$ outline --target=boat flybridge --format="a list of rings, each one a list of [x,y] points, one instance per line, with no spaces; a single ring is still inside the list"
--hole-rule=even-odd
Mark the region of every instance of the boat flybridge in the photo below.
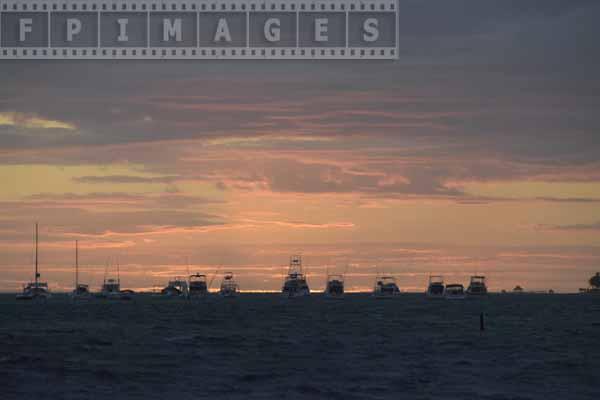
[[[468,296],[472,296],[474,297],[487,295],[487,291],[486,280],[485,276],[471,276],[470,280],[470,284],[466,292]]]
[[[168,297],[188,297],[189,293],[188,282],[184,278],[176,277],[173,280],[169,281],[167,286],[161,290],[161,295]]]
[[[26,285],[24,285],[22,293],[19,294],[15,297],[19,300],[45,300],[51,297],[51,294],[49,290],[47,282],[39,282],[40,274],[38,268],[38,225],[36,222],[35,229],[35,270],[34,281],[30,282]]]
[[[208,294],[208,288],[207,284],[206,275],[197,273],[189,276],[189,288],[188,297],[191,298],[200,297],[204,296]]]
[[[465,295],[464,286],[461,284],[453,283],[455,284],[450,284],[446,285],[445,290],[444,297],[447,299],[464,299]]]
[[[324,293],[327,298],[334,299],[342,299],[344,296],[344,275],[338,274],[328,274],[327,277],[326,285]]]
[[[524,289],[520,286],[518,285],[513,289],[512,293],[518,294],[522,294],[524,293]]]
[[[107,278],[108,270],[108,265],[106,266],[105,273],[102,286],[98,297],[107,299],[116,300],[130,300],[133,292],[129,290],[121,290],[120,281],[120,277],[119,264],[117,264],[117,278]]]
[[[428,298],[443,298],[445,291],[444,280],[443,276],[433,275],[429,277],[429,281],[428,288],[426,294]]]
[[[394,297],[400,294],[400,291],[396,283],[396,279],[392,276],[384,275],[377,277],[373,291],[373,296],[377,298],[389,298]]]
[[[282,290],[282,296],[290,298],[310,296],[310,291],[302,265],[302,260],[300,255],[295,255],[290,258],[290,261],[288,271]]]
[[[91,297],[91,293],[89,289],[89,285],[79,283],[79,274],[78,253],[78,241],[75,242],[75,287],[70,296],[74,299],[88,299]]]
[[[235,280],[232,272],[226,272],[221,283],[219,294],[223,297],[237,297],[239,294],[239,286]]]

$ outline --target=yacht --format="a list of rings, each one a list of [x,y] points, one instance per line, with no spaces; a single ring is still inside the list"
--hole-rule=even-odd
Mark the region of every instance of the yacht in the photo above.
[[[600,295],[600,271],[593,276],[589,279],[589,287],[587,288],[580,288],[579,291],[581,294],[585,294]]]
[[[472,276],[470,280],[470,284],[466,292],[468,296],[476,297],[477,296],[483,296],[487,295],[487,289],[484,276]]]
[[[426,294],[428,298],[443,298],[445,291],[444,280],[442,276],[430,276],[429,281],[428,288]]]
[[[223,297],[237,297],[239,294],[239,287],[237,283],[234,278],[233,273],[229,272],[225,272],[220,288],[219,294]]]
[[[79,275],[78,254],[78,241],[75,242],[75,287],[70,296],[74,299],[86,299],[90,298],[91,294],[89,289],[89,285],[79,283]]]
[[[189,275],[189,288],[188,297],[192,298],[197,297],[204,296],[208,294],[208,288],[206,279],[206,275],[196,273],[198,274]]]
[[[447,299],[463,299],[465,298],[465,294],[464,287],[462,284],[448,284],[445,288],[444,297]]]
[[[397,285],[394,277],[390,276],[379,276],[376,280],[373,292],[373,296],[377,298],[390,298],[399,295],[400,291]]]
[[[45,300],[51,297],[47,282],[40,282],[39,279],[41,276],[38,269],[38,225],[36,222],[35,229],[35,270],[34,281],[30,282],[26,285],[24,285],[22,293],[19,294],[15,297],[19,300]]]
[[[167,286],[161,290],[161,295],[167,297],[187,297],[189,293],[188,286],[188,282],[184,279],[176,277],[173,280],[169,281]]]
[[[335,299],[342,299],[344,296],[344,275],[328,275],[327,278],[326,285],[324,293],[326,298]]]
[[[520,294],[524,293],[524,289],[519,285],[517,285],[513,290],[512,292],[516,294]]]
[[[117,263],[117,278],[107,278],[108,268],[108,264],[105,270],[105,274],[100,292],[97,297],[108,299],[119,300],[131,300],[134,291],[128,290],[121,290],[120,283],[120,277],[119,266]]]
[[[282,296],[290,298],[310,296],[310,290],[304,273],[303,272],[301,256],[297,255],[291,257],[287,275],[282,290]]]

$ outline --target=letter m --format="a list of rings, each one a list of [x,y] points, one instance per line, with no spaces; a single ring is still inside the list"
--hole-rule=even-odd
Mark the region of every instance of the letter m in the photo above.
[[[181,19],[175,19],[172,21],[169,19],[163,19],[163,41],[166,42],[170,41],[173,36],[177,42],[182,42],[182,24]]]

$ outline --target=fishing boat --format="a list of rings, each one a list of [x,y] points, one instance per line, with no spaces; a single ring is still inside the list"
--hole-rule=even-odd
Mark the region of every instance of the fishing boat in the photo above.
[[[24,285],[22,292],[15,297],[19,300],[45,300],[51,297],[51,294],[49,290],[47,282],[40,282],[39,279],[41,276],[38,269],[38,225],[36,222],[35,229],[35,270],[34,281],[30,282],[26,285]]]
[[[282,290],[282,295],[288,298],[292,298],[308,296],[310,295],[310,291],[303,269],[301,256],[295,255],[290,258],[290,261],[287,276],[286,276]]]
[[[89,289],[89,285],[79,283],[79,275],[78,252],[78,240],[75,243],[75,287],[70,296],[74,299],[88,299],[92,296]]]
[[[512,292],[515,294],[522,294],[524,293],[524,289],[521,286],[517,285],[513,290]]]
[[[400,291],[396,283],[396,279],[392,276],[380,276],[377,277],[373,291],[373,296],[377,298],[389,298],[394,297],[400,294]]]
[[[464,286],[461,284],[454,283],[456,284],[450,284],[446,285],[444,294],[444,298],[449,299],[464,299],[465,295]]]
[[[120,281],[120,277],[119,264],[117,264],[117,278],[107,278],[108,270],[108,265],[106,266],[105,273],[102,286],[98,297],[106,299],[115,300],[131,300],[134,292],[130,290],[121,290]]]
[[[585,294],[600,295],[600,271],[593,276],[589,279],[589,287],[587,288],[580,288],[579,291],[581,294]]]
[[[161,290],[161,295],[167,297],[187,297],[189,293],[188,286],[188,282],[184,279],[177,277],[176,276],[173,280],[169,281],[167,286]]]
[[[427,298],[443,298],[445,291],[444,280],[442,276],[437,276],[433,275],[429,277],[429,282],[426,294]]]
[[[329,275],[328,273],[327,278],[326,285],[324,293],[326,298],[333,299],[342,299],[344,296],[344,275],[334,275],[336,274]]]
[[[234,278],[233,273],[229,272],[226,272],[221,283],[219,294],[223,297],[237,297],[239,293],[239,287],[237,283]]]
[[[192,298],[204,296],[208,294],[208,288],[206,279],[206,275],[196,273],[198,274],[189,275],[189,288],[188,297]]]
[[[486,280],[485,276],[472,276],[470,279],[470,283],[468,288],[466,292],[468,296],[473,297],[478,297],[487,295],[487,288],[485,280]]]

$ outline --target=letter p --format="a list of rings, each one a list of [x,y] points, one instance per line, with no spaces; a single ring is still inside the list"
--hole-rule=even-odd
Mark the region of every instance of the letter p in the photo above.
[[[82,24],[80,20],[75,18],[70,18],[68,19],[67,20],[67,41],[69,42],[73,41],[73,37],[81,32],[82,26]]]

